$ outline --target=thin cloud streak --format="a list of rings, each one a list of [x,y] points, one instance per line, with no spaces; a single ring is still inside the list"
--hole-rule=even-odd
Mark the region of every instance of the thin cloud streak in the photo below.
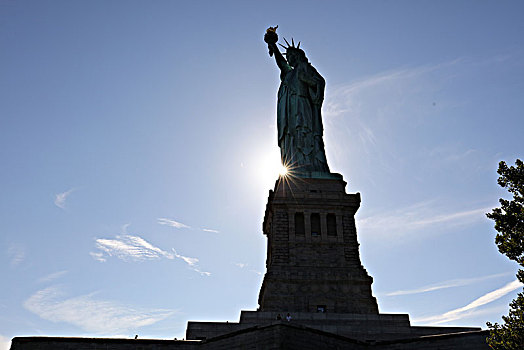
[[[58,207],[62,209],[65,209],[66,200],[67,198],[75,189],[70,189],[68,191],[56,194],[55,197],[54,204]]]
[[[204,276],[210,276],[211,274],[210,272],[202,271],[201,271],[197,265],[199,261],[199,259],[198,258],[194,258],[181,255],[176,252],[175,249],[172,249],[173,252],[175,257],[182,260],[187,264],[188,264],[191,269],[200,274]]]
[[[365,90],[371,88],[375,88],[380,85],[390,84],[395,85],[402,81],[419,77],[425,74],[433,72],[437,70],[455,65],[463,61],[461,58],[449,61],[431,65],[404,68],[383,72],[363,78],[348,84],[340,86],[331,91],[323,109],[323,114],[328,117],[335,116],[352,111],[355,96]]]
[[[99,251],[95,252],[90,252],[91,257],[100,262],[106,262],[108,257],[116,257],[127,262],[134,261],[157,260],[163,258],[172,260],[176,258],[182,260],[188,265],[190,269],[198,273],[203,276],[211,276],[210,272],[200,270],[198,265],[199,259],[197,258],[184,256],[177,253],[174,248],[171,252],[165,251],[160,248],[155,246],[139,236],[127,235],[120,235],[113,239],[96,239],[95,244]]]
[[[220,231],[218,230],[206,228],[194,228],[190,226],[180,222],[171,219],[165,218],[157,218],[157,223],[161,225],[165,225],[179,229],[191,229],[200,230],[206,232],[215,233],[219,233]]]
[[[95,298],[95,293],[70,298],[66,298],[63,292],[56,286],[52,286],[41,290],[32,295],[24,303],[24,307],[31,312],[46,320],[54,322],[65,322],[77,326],[86,331],[104,334],[127,333],[131,331],[135,331],[141,327],[148,326],[164,319],[176,313],[176,310],[160,309],[151,309],[153,310],[140,309],[122,305],[108,300],[100,300]]]
[[[102,252],[90,252],[89,254],[96,260],[100,262],[106,262],[107,260]]]
[[[191,227],[180,222],[175,221],[175,220],[164,218],[158,218],[157,221],[157,223],[162,225],[166,225],[177,228],[181,229],[182,228],[191,228]]]
[[[214,233],[219,233],[220,231],[212,229],[203,228],[202,231]]]
[[[12,267],[16,267],[22,263],[25,259],[26,256],[24,247],[22,245],[16,244],[12,244],[8,247],[7,251],[7,255],[9,259],[11,268]]]
[[[96,239],[96,246],[99,250],[99,252],[91,252],[90,255],[96,260],[102,262],[106,261],[106,256],[114,256],[125,261],[138,261],[158,259],[163,258],[174,259],[174,255],[159,248],[151,244],[139,236],[125,235],[120,235],[113,239]]]
[[[416,289],[406,290],[401,290],[384,294],[387,296],[393,296],[404,295],[417,294],[429,292],[438,290],[469,285],[478,282],[493,278],[499,277],[507,275],[507,272],[502,274],[498,274],[490,275],[482,277],[475,278],[459,279],[450,280],[439,283],[421,287]]]
[[[515,280],[494,291],[488,293],[476,299],[472,302],[463,307],[452,310],[440,315],[426,317],[414,320],[414,322],[428,322],[432,324],[439,324],[456,320],[468,316],[478,308],[486,304],[490,303],[523,286],[522,282]]]
[[[174,249],[172,249],[176,257],[182,260],[188,264],[188,265],[192,267],[196,264],[197,264],[199,260],[198,258],[194,258],[183,256],[177,253],[176,252]]]
[[[211,272],[203,271],[202,271],[198,268],[194,268],[193,270],[203,276],[207,276],[207,277],[211,276]]]
[[[248,267],[250,265],[246,263],[242,263],[238,262],[239,263],[235,263],[235,266],[239,267],[240,269],[244,269]],[[262,273],[261,272],[254,269],[250,269],[247,271],[254,273],[258,275],[262,275]]]
[[[127,223],[121,226],[121,234],[127,235],[128,234],[127,229],[131,224],[129,223]]]
[[[326,99],[323,105],[323,111],[326,149],[329,150],[328,159],[335,159],[335,162],[344,162],[347,157],[347,149],[352,149],[355,154],[370,156],[374,161],[379,162],[385,173],[396,173],[395,168],[391,168],[390,159],[395,157],[396,148],[391,146],[391,130],[399,125],[420,122],[420,105],[412,101],[422,101],[433,92],[437,93],[442,85],[446,83],[463,61],[462,58],[439,63],[412,67],[403,67],[369,76],[330,88],[326,95]],[[410,96],[409,103],[405,96]]]
[[[68,273],[67,269],[62,271],[55,272],[38,279],[39,284],[40,283],[45,283],[50,282],[59,278]]]
[[[491,209],[489,208],[482,208],[478,209],[470,210],[456,213],[451,213],[434,216],[435,217],[424,218],[420,220],[412,222],[412,226],[424,226],[431,225],[437,223],[441,223],[454,221],[458,221],[464,219],[468,219],[473,216],[476,216],[480,218],[484,219],[484,214]]]
[[[359,228],[372,231],[403,232],[415,230],[419,230],[425,227],[438,225],[445,226],[460,225],[469,224],[485,220],[485,213],[490,211],[491,207],[480,208],[441,214],[427,202],[422,202],[409,207],[403,208],[387,213],[381,213],[362,219],[357,220]]]

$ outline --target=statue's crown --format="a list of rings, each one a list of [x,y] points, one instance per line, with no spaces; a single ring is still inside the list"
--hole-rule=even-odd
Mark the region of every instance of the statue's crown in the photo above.
[[[283,47],[287,51],[296,50],[304,52],[300,49],[300,43],[299,41],[296,47],[295,46],[293,37],[292,40],[291,38],[292,42],[290,45],[289,42],[284,38],[283,38],[287,45],[287,47],[279,43],[279,45]]]

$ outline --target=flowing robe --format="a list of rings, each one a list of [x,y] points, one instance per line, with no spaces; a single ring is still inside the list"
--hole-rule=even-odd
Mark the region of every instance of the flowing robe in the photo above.
[[[325,80],[306,60],[293,67],[286,64],[281,68],[281,83],[278,94],[277,116],[278,138],[278,144],[281,150],[282,163],[292,168],[293,172],[300,176],[308,177],[314,175],[310,173],[330,173],[325,154],[323,139],[323,129],[321,113],[321,108],[324,96]]]

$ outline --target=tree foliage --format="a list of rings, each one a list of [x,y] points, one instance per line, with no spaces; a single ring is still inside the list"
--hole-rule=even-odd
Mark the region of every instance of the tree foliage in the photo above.
[[[524,269],[524,164],[521,160],[517,159],[514,166],[508,166],[503,160],[499,164],[498,173],[500,176],[498,180],[498,184],[509,191],[513,196],[512,200],[499,199],[501,207],[493,209],[491,213],[486,214],[487,217],[495,221],[495,228],[498,232],[495,239],[495,242],[500,252],[518,263]],[[494,349],[502,349],[519,350],[524,349],[524,293],[519,293],[516,299],[511,302],[510,307],[509,315],[502,317],[504,324],[500,325],[496,323],[492,324],[488,322],[487,324],[490,329],[490,334],[487,340],[488,344]],[[524,283],[524,270],[520,269],[517,274],[518,279]]]
[[[524,320],[523,316],[524,306],[524,293],[519,293],[516,299],[510,303],[510,308],[509,315],[502,317],[504,323],[503,325],[487,323],[487,324],[490,329],[490,334],[487,340],[488,344],[494,349],[499,349],[520,350],[524,349]]]

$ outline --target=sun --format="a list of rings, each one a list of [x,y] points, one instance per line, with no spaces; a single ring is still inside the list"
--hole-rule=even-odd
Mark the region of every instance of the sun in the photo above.
[[[278,171],[278,173],[280,176],[284,176],[288,175],[289,172],[288,167],[287,167],[282,164],[280,164]]]
[[[271,147],[273,148],[263,150],[257,155],[252,156],[253,162],[253,167],[250,168],[252,180],[256,180],[260,187],[261,188],[273,187],[276,181],[284,180],[288,181],[294,178],[293,166],[290,164],[286,166],[282,163],[279,147]]]

